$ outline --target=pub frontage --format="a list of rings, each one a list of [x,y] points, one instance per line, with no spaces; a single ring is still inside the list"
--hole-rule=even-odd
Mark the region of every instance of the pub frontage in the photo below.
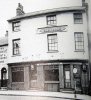
[[[8,77],[9,81],[8,84],[8,88],[14,90],[33,90],[63,92],[72,92],[87,94],[88,92],[89,79],[90,77],[89,69],[88,44],[88,40],[87,23],[86,6],[82,6],[82,2],[78,2],[77,6],[73,5],[71,6],[65,5],[65,7],[62,7],[49,9],[26,13],[23,10],[23,6],[19,3],[17,8],[16,11],[16,16],[8,20],[9,28],[9,36],[8,41],[9,39],[8,54]]]
[[[9,88],[12,88],[14,90],[37,90],[50,91],[54,91],[58,92],[62,91],[67,91],[74,92],[75,86],[76,84],[76,92],[79,93],[85,93],[88,88],[88,66],[87,61],[68,61],[61,61],[63,62],[57,61],[52,61],[48,62],[31,62],[24,63],[10,64],[9,67],[9,79],[11,79],[10,82]],[[76,72],[75,74],[73,70],[76,70]]]

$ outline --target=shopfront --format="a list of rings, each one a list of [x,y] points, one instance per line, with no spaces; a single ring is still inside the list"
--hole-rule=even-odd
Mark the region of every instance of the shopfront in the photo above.
[[[89,67],[85,64],[79,63],[38,63],[32,64],[28,63],[30,64],[25,64],[13,66],[10,67],[11,73],[9,76],[11,77],[10,82],[11,80],[11,88],[17,90],[17,89],[21,90],[19,89],[26,90],[24,89],[31,90],[36,90],[51,91],[55,91],[59,92],[60,91],[65,91],[63,90],[67,91],[69,90],[70,91],[74,91],[75,86],[76,84],[76,89],[77,93],[82,93],[82,91],[86,90],[88,87],[88,77],[87,79],[88,72],[87,67]],[[73,69],[76,69],[76,73],[74,73]]]

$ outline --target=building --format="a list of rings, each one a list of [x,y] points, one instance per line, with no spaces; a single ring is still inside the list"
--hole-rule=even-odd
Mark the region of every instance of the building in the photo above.
[[[83,6],[83,4],[82,0],[78,1],[76,6],[74,5],[68,7],[68,5],[64,7],[49,9],[41,11],[38,11],[30,13],[24,13],[23,8],[23,6],[19,3],[18,7],[16,10],[16,16],[8,20],[9,26],[9,37],[8,35],[9,46],[8,48],[9,52],[8,57],[9,85],[8,87],[15,90],[31,90],[33,89],[49,91],[74,91],[75,87],[76,87],[77,94],[78,93],[87,93],[88,89],[89,77],[89,70],[88,63],[89,59],[88,54],[88,47],[87,26],[87,19],[86,10],[87,12],[86,6]]]
[[[87,10],[87,17],[88,21],[87,19],[88,23],[88,41],[89,53],[89,65],[90,71],[89,69],[90,73],[90,75],[89,73],[90,77],[89,89],[89,93],[91,96],[91,8],[90,4],[91,6],[91,1],[90,0],[86,0],[86,4],[88,9]]]
[[[7,59],[8,57],[8,36],[6,35],[5,37],[1,37],[0,40],[0,87],[3,88],[7,87],[8,71]]]

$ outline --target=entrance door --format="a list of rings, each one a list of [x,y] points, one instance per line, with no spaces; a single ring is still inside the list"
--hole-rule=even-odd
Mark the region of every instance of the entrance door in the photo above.
[[[64,87],[70,89],[71,87],[71,80],[70,69],[70,65],[64,65]]]
[[[7,81],[6,76],[7,72],[6,68],[3,67],[1,70],[1,87],[7,87]]]
[[[30,89],[37,89],[37,66],[33,65],[31,65],[30,70]]]

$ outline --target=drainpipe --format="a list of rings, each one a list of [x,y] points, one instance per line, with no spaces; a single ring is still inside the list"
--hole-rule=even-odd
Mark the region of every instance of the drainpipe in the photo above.
[[[90,62],[91,55],[90,57],[90,37],[89,24],[89,4],[87,3],[85,3],[86,10],[87,20],[87,30],[88,42],[88,56],[89,60],[88,61],[88,65],[89,77],[89,85],[90,87],[91,76],[90,78],[91,73]],[[89,2],[90,4],[90,1]]]

